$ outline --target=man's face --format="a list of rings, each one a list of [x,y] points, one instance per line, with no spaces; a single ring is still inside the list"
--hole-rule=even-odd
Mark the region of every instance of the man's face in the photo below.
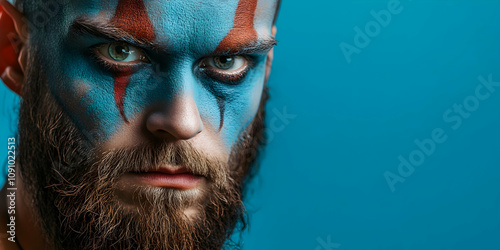
[[[226,157],[242,131],[250,124],[258,109],[263,89],[266,70],[266,57],[274,42],[271,34],[276,2],[271,0],[188,1],[184,0],[160,1],[122,0],[118,1],[70,1],[39,30],[34,29],[30,42],[39,48],[37,55],[46,71],[52,94],[90,142],[104,150],[128,146],[153,140],[188,140],[202,151],[221,158]],[[29,13],[39,11],[36,5],[25,5]]]
[[[50,237],[60,239],[77,238],[73,242],[52,243],[57,247],[81,247],[87,242],[106,247],[108,243],[116,246],[164,244],[158,248],[176,247],[220,247],[242,214],[241,186],[255,157],[255,151],[260,144],[262,130],[264,85],[269,68],[268,55],[274,43],[272,28],[277,6],[277,0],[221,0],[195,1],[180,0],[160,1],[121,0],[117,1],[66,1],[54,17],[30,30],[29,51],[30,59],[20,118],[20,154],[23,176],[30,189],[40,195],[33,198],[42,225]],[[29,20],[36,20],[39,5],[24,3],[24,11]],[[46,156],[38,160],[33,151]]]

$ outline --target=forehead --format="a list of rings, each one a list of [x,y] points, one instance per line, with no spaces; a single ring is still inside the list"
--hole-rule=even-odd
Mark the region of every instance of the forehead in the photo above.
[[[94,18],[119,26],[123,29],[145,35],[159,43],[164,43],[179,49],[187,49],[186,47],[206,46],[215,47],[231,32],[239,39],[243,40],[249,36],[249,27],[260,37],[270,37],[271,29],[277,6],[277,0],[161,0],[121,0],[99,1],[78,0],[69,2],[63,6],[63,22],[68,28],[74,20],[80,17]],[[68,29],[60,29],[63,31]]]

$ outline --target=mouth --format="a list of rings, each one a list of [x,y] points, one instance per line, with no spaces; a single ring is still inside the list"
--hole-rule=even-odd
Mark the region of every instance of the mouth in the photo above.
[[[130,172],[129,175],[138,183],[150,186],[170,188],[178,189],[182,190],[186,190],[195,188],[199,186],[204,178],[204,176],[194,174],[183,167],[179,168],[173,168],[165,166],[151,171],[139,172]]]

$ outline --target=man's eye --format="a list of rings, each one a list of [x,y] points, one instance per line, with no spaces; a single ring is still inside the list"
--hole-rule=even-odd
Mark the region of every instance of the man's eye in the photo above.
[[[115,63],[133,63],[133,62],[137,63],[141,61],[147,62],[148,60],[144,53],[140,49],[126,43],[122,42],[113,42],[115,43],[110,43],[102,45],[97,48],[99,54]]]
[[[206,58],[201,62],[200,67],[204,73],[216,80],[224,82],[233,83],[237,82],[243,79],[248,71],[249,65],[248,59],[243,56],[215,56]]]
[[[219,70],[229,71],[233,71],[238,70],[245,66],[246,63],[244,58],[240,56],[216,56],[218,57],[214,57],[208,58],[208,64],[213,67]]]

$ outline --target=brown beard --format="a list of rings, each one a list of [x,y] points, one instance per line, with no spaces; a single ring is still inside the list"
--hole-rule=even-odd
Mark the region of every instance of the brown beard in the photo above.
[[[264,90],[258,113],[249,127],[242,133],[238,142],[232,149],[229,162],[222,162],[199,152],[186,142],[175,143],[159,142],[96,154],[94,146],[89,143],[50,93],[42,65],[36,59],[36,53],[31,53],[19,117],[19,153],[20,173],[35,215],[48,243],[56,249],[220,249],[225,246],[236,243],[229,240],[234,230],[242,230],[246,224],[245,212],[242,198],[246,184],[256,172],[256,160],[263,141],[265,106],[267,99],[267,89]],[[124,173],[144,171],[151,166],[157,166],[161,164],[183,165],[194,173],[205,176],[207,184],[199,199],[193,199],[192,194],[171,189],[150,187],[136,187],[129,201],[141,205],[131,208],[119,200],[119,188],[115,185]],[[197,208],[196,218],[188,218],[182,210],[188,206]]]

